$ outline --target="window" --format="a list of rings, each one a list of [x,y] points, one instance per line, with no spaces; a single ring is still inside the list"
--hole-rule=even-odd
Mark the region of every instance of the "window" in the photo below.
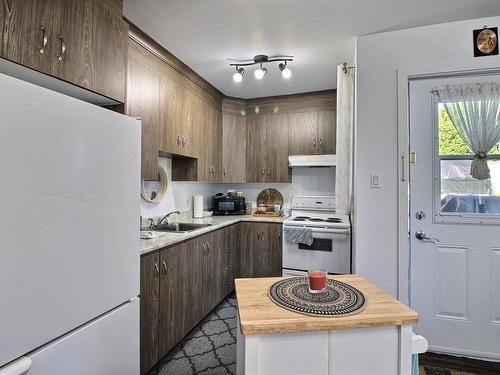
[[[490,169],[491,179],[477,180],[470,175],[470,168],[474,155],[452,123],[443,104],[437,103],[436,108],[438,163],[439,178],[436,179],[439,184],[439,208],[438,213],[443,214],[463,213],[474,214],[500,214],[500,148],[498,143],[489,151],[487,162]]]

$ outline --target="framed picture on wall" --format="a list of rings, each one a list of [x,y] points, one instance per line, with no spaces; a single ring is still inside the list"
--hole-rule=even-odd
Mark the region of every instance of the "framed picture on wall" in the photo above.
[[[481,29],[473,30],[474,48],[474,56],[477,57],[496,55],[498,55],[499,51],[498,46],[498,27],[485,27]]]

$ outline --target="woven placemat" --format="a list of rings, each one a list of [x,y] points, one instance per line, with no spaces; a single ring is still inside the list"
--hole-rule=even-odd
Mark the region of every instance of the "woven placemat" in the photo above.
[[[308,277],[290,277],[279,281],[273,284],[268,290],[268,294],[271,300],[278,305],[286,309],[303,314],[313,316],[343,316],[355,314],[360,312],[365,308],[367,300],[365,296],[357,289],[347,284],[337,280],[328,278],[327,287],[324,292],[313,294],[309,292],[308,283]]]

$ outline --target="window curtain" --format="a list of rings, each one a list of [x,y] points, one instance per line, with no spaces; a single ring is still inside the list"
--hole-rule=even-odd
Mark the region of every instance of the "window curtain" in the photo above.
[[[335,184],[336,212],[348,214],[351,212],[352,173],[353,131],[354,118],[355,76],[355,67],[350,67],[346,64],[337,66],[337,103],[336,124],[337,128],[336,133],[336,175]]]
[[[475,155],[474,159],[471,164],[470,175],[477,180],[484,180],[490,178],[490,171],[487,163],[488,153],[500,140],[500,113],[499,109],[500,99],[500,84],[495,82],[489,82],[485,83],[464,84],[456,85],[447,85],[437,89],[440,101],[442,101],[449,116],[454,126],[464,141]]]

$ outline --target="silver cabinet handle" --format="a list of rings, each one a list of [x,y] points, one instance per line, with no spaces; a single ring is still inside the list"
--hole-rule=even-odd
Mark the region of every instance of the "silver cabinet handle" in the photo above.
[[[167,266],[165,261],[162,261],[162,265],[163,271],[162,279],[164,279],[167,273]]]
[[[40,50],[39,51],[40,54],[44,54],[46,45],[47,45],[48,41],[46,30],[43,24],[42,26],[41,24],[40,28],[42,32],[43,37],[42,40],[42,46]]]
[[[179,133],[177,136],[177,144],[180,145],[181,145],[181,137]]]
[[[154,265],[155,277],[155,279],[159,277],[159,267],[157,263],[155,261]]]
[[[230,270],[231,269],[231,265],[226,265],[225,268],[225,270]]]
[[[315,139],[314,138],[313,143],[314,148],[318,147],[317,146],[317,140]]]
[[[264,166],[261,170],[261,174],[264,175],[265,175],[265,168]]]
[[[431,237],[427,237],[424,231],[422,230],[417,230],[415,233],[415,237],[419,240],[424,241],[428,241],[433,243],[436,244],[440,242],[440,240],[436,238]]]
[[[271,169],[269,166],[267,169],[267,175],[270,176],[271,174]]]
[[[202,249],[203,249],[202,253],[203,255],[207,255],[207,253],[206,244],[204,243],[202,243]]]
[[[225,178],[227,175],[227,171],[225,167],[223,170],[223,174]]]
[[[211,248],[209,243],[207,241],[206,246],[207,244],[208,254],[212,253],[211,252]]]
[[[61,63],[63,60],[63,58],[66,52],[66,47],[62,33],[61,35],[60,33],[59,37],[61,44],[61,53],[58,59]]]
[[[319,143],[319,147],[322,147],[323,143],[321,138],[320,137]]]
[[[182,137],[182,146],[185,147],[186,143],[186,139],[183,135]]]

